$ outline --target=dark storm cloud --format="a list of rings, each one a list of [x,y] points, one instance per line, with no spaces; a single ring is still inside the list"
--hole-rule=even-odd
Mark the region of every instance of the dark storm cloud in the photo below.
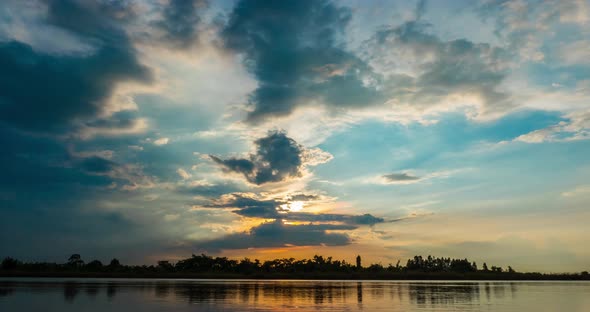
[[[223,167],[226,171],[230,172],[241,173],[250,182],[258,185],[270,182],[277,182],[286,180],[293,177],[297,177],[301,176],[303,148],[292,139],[286,136],[285,132],[271,131],[267,136],[259,139],[254,142],[256,146],[256,154],[251,154],[249,159],[237,158],[221,159],[210,154],[212,160]]]
[[[302,194],[304,193],[300,194],[291,195],[289,198],[291,201],[310,201],[317,200],[321,198],[321,196],[313,194]]]
[[[83,159],[80,164],[82,169],[92,173],[106,173],[111,171],[116,168],[116,163],[107,159],[102,158],[97,156],[94,156]]]
[[[96,2],[66,0],[62,1],[47,1],[48,8],[46,22],[66,30],[93,44],[95,50],[89,55],[56,55],[34,50],[29,45],[15,41],[0,43],[0,86],[0,121],[24,129],[38,131],[64,131],[68,129],[71,122],[92,119],[102,112],[117,83],[124,81],[133,81],[148,82],[151,78],[151,72],[138,62],[135,50],[120,23],[132,13],[123,1]]]
[[[122,129],[131,128],[136,124],[137,118],[136,113],[132,111],[121,111],[112,115],[107,118],[102,118],[94,119],[85,123],[85,126],[92,128],[99,129]]]
[[[346,51],[339,41],[351,17],[351,9],[338,7],[330,1],[316,0],[286,1],[257,0],[238,2],[221,34],[225,48],[236,52],[244,56],[244,63],[247,68],[259,81],[259,87],[249,96],[252,110],[249,114],[249,121],[255,122],[266,117],[288,115],[298,106],[317,100],[333,107],[346,107],[367,105],[380,99],[379,93],[366,83],[367,78],[375,78],[365,64],[354,55]]]
[[[318,213],[294,212],[289,210],[289,200],[266,199],[264,200],[254,198],[237,193],[225,196],[213,204],[206,205],[203,207],[214,208],[238,208],[232,212],[242,216],[270,219],[280,219],[292,221],[311,222],[338,222],[351,225],[372,225],[385,222],[383,218],[376,217],[370,214],[358,215],[338,214]]]
[[[56,245],[63,244],[70,248],[83,247],[89,240],[96,241],[98,237],[90,233],[99,228],[104,231],[100,237],[107,237],[112,233],[119,233],[116,228],[129,229],[129,223],[111,218],[114,214],[86,209],[95,206],[95,201],[111,191],[106,187],[113,182],[112,178],[94,173],[108,171],[111,165],[95,158],[78,165],[74,163],[71,155],[63,145],[45,137],[27,136],[13,129],[0,125],[0,145],[2,149],[0,156],[0,205],[0,249],[7,255],[30,257],[48,257],[56,254]],[[58,253],[65,251],[61,248]]]
[[[305,225],[287,225],[278,220],[276,221],[262,224],[253,228],[248,232],[227,235],[217,239],[199,242],[195,243],[194,247],[198,249],[209,251],[217,251],[226,249],[267,248],[289,246],[317,246],[321,245],[334,246],[341,246],[350,244],[352,241],[348,235],[340,233],[332,233],[326,231],[343,230],[354,230],[356,227],[349,225],[337,225],[325,224],[315,225],[311,224]]]
[[[231,194],[223,197],[223,199],[211,204],[205,205],[205,207],[212,208],[238,208],[232,212],[239,215],[248,217],[269,218],[279,218],[280,216],[279,211],[282,210],[281,205],[286,204],[286,202],[272,199],[268,200],[261,200],[239,194]]]
[[[113,181],[106,177],[86,174],[88,170],[106,170],[107,165],[98,162],[78,165],[71,165],[73,158],[62,143],[43,137],[29,136],[8,127],[0,125],[0,146],[2,146],[2,153],[0,153],[0,192],[4,194],[9,198],[18,199],[24,198],[43,201],[42,198],[49,197],[54,199],[44,205],[49,205],[62,196],[66,199],[76,197],[80,188],[100,188],[108,185]],[[22,210],[27,206],[23,205]]]
[[[146,232],[144,227],[116,211],[118,205],[124,205],[130,194],[113,185],[121,186],[136,183],[132,180],[142,178],[127,170],[126,165],[97,156],[81,156],[71,151],[71,146],[47,136],[37,135],[33,136],[0,123],[0,173],[0,250],[1,256],[12,256],[21,259],[58,261],[62,262],[69,254],[76,252],[87,256],[102,257],[123,256],[131,250],[139,251],[138,241],[145,241],[146,236],[152,235],[151,230]],[[107,209],[103,209],[103,203],[117,196],[122,199],[113,201],[114,205]]]
[[[128,38],[122,26],[136,16],[133,6],[133,1],[125,0],[101,0],[95,1],[73,0],[40,0],[40,2],[46,3],[48,11],[47,20],[49,23],[63,28],[83,36],[100,39],[107,43],[119,43],[126,42]]]
[[[201,17],[202,11],[206,9],[208,5],[208,1],[204,0],[170,0],[163,9],[162,14],[162,19],[155,22],[155,26],[165,33],[162,39],[172,44],[175,47],[182,48],[186,48],[190,46],[198,40],[199,30],[199,26],[201,22]]]
[[[381,176],[384,178],[389,182],[409,181],[415,181],[420,179],[420,177],[410,175],[406,173],[390,173],[392,174],[388,174]]]
[[[78,133],[80,129],[99,128],[112,130],[133,127],[135,117],[125,111],[112,116],[105,115],[105,108],[117,84],[124,81],[149,82],[151,78],[150,71],[139,63],[134,49],[124,29],[124,23],[133,18],[135,12],[127,1],[57,1],[41,1],[46,7],[46,15],[38,22],[49,27],[58,27],[80,42],[92,47],[83,53],[59,53],[48,51],[17,41],[3,40],[0,44],[0,143],[2,150],[0,158],[0,209],[3,216],[0,220],[0,250],[14,256],[38,260],[48,257],[61,260],[65,253],[90,251],[96,254],[99,247],[110,250],[121,242],[119,238],[132,236],[138,232],[134,223],[115,212],[107,212],[100,209],[100,201],[120,191],[113,186],[132,184],[141,177],[126,166],[98,156],[85,156],[71,151],[76,148],[72,142],[65,143],[62,139]],[[15,8],[15,14],[22,13]]]
[[[222,165],[226,170],[235,172],[243,174],[249,181],[256,181],[255,177],[253,178],[252,176],[255,170],[255,165],[253,161],[246,159],[242,159],[232,158],[223,160],[213,155],[209,155],[211,159],[218,164]]]

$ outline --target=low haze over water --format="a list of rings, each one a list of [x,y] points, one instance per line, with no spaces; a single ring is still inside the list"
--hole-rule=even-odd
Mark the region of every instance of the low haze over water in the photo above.
[[[0,280],[0,311],[177,311],[284,311],[290,309],[301,311],[407,311],[411,310],[422,311],[590,311],[590,282],[501,282],[413,281],[297,281],[211,280],[178,280],[38,279],[15,278]]]

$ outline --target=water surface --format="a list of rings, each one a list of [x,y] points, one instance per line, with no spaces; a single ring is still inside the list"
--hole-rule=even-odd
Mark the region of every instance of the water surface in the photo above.
[[[177,280],[103,279],[13,279],[0,279],[0,311],[126,311],[285,311],[293,308],[299,311],[518,311],[590,311],[590,282],[468,282],[446,281],[271,281],[249,280]]]

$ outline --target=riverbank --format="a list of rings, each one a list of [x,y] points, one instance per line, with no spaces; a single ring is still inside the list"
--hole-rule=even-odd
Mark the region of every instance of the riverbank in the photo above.
[[[314,273],[273,273],[269,274],[259,273],[248,274],[228,273],[149,273],[109,272],[20,272],[16,271],[6,272],[0,271],[0,277],[57,278],[115,278],[160,279],[218,279],[222,280],[233,279],[287,280],[296,280],[300,279],[309,280],[463,280],[467,281],[472,280],[480,280],[526,281],[530,280],[549,281],[590,281],[590,276],[578,274],[553,274],[531,273],[489,273],[481,272],[459,273],[449,272],[441,273],[415,272],[393,273],[377,273],[363,272],[341,273],[324,273],[320,272]]]

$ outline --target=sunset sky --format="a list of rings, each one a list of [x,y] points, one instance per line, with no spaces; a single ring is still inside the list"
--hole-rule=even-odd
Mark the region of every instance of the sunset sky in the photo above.
[[[71,253],[80,253],[85,260],[119,258],[124,263],[152,263],[161,259],[174,260],[201,253],[239,258],[310,257],[317,254],[352,261],[360,253],[365,263],[380,262],[385,265],[419,254],[466,258],[527,271],[559,272],[589,270],[590,258],[590,0],[340,1],[306,0],[297,1],[115,0],[2,0],[0,10],[0,257],[10,256],[25,260],[64,262]]]

